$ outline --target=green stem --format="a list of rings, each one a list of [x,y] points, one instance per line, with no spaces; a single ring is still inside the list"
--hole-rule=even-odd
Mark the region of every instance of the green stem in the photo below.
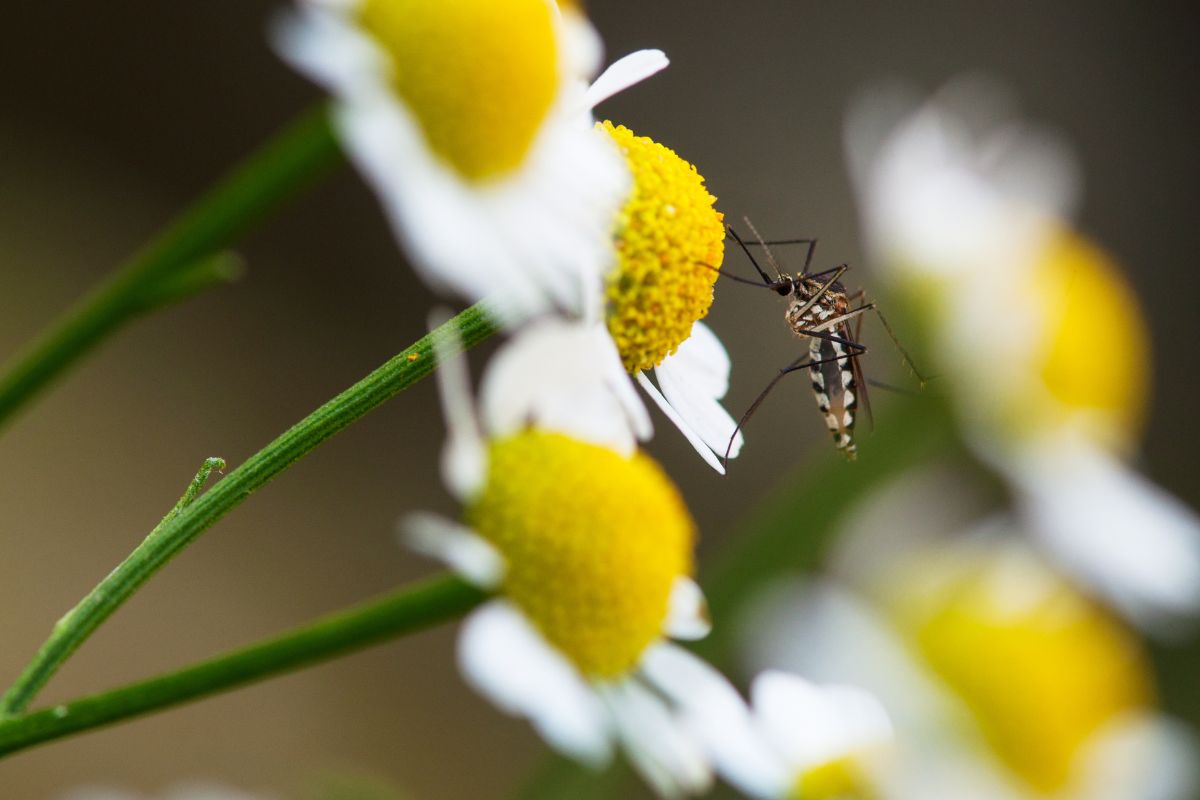
[[[99,588],[90,593],[56,623],[52,634],[19,678],[0,700],[0,719],[22,709],[32,696],[70,656],[86,637],[86,633],[81,634],[81,623],[95,616],[107,597],[106,591]],[[207,458],[179,500],[147,536],[135,552],[153,550],[163,529],[196,499],[214,469],[219,471],[225,468],[225,460],[218,458]]]
[[[401,589],[374,600],[328,616],[271,639],[208,660],[185,669],[0,722],[0,756],[66,736],[166,708],[345,654],[364,647],[460,617],[485,599],[484,593],[455,577],[440,577]]]
[[[182,549],[252,493],[334,434],[430,373],[435,366],[434,338],[445,338],[449,348],[460,342],[467,348],[489,337],[496,329],[478,304],[464,311],[310,414],[231,472],[190,505],[174,510],[135,550],[56,625],[48,640],[0,701],[0,718],[20,714],[71,653],[148,579]]]
[[[160,234],[18,354],[0,371],[0,426],[43,387],[129,319],[157,305],[173,301],[222,279],[228,280],[230,264],[210,261],[213,255],[334,164],[340,156],[340,148],[329,123],[327,112],[323,107],[302,116],[210,190]]]

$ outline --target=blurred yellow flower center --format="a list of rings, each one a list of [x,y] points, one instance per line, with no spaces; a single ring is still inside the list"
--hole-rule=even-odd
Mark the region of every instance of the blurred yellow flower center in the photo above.
[[[611,134],[623,153],[633,174],[634,189],[618,216],[614,236],[619,263],[606,280],[607,326],[617,345],[626,369],[633,373],[656,366],[689,337],[693,324],[708,314],[718,273],[712,268],[722,265],[724,240],[723,215],[714,208],[715,198],[709,194],[697,169],[664,146],[607,121],[597,126]]]
[[[790,794],[791,800],[872,800],[876,795],[865,778],[861,769],[850,756],[825,763],[805,771],[797,777]]]
[[[1151,693],[1146,667],[1135,638],[1102,610],[1046,571],[1009,573],[999,582],[994,564],[966,570],[944,582],[939,581],[916,618],[918,645],[931,667],[968,706],[993,750],[1024,782],[1040,792],[1051,793],[1067,785],[1077,756],[1088,738],[1121,713],[1145,706]]]
[[[644,649],[661,635],[671,590],[677,577],[690,575],[695,526],[675,487],[655,462],[640,453],[628,459],[610,450],[557,434],[529,431],[491,443],[488,481],[480,498],[467,509],[467,521],[502,553],[508,566],[502,592],[520,608],[548,640],[590,678],[611,678],[623,675],[638,663]]]
[[[1063,406],[1061,414],[1083,422],[1092,437],[1121,451],[1137,438],[1140,431],[1150,380],[1148,335],[1136,298],[1106,255],[1084,239],[1065,230],[1053,238],[1034,273],[1036,291],[1047,308],[1050,320],[1041,360],[1041,375],[1052,396]]]
[[[389,58],[391,67],[390,83],[419,124],[431,149],[466,179],[477,180],[498,177],[522,164],[558,92],[558,59],[553,8],[543,0],[364,0],[358,8],[359,21]]]

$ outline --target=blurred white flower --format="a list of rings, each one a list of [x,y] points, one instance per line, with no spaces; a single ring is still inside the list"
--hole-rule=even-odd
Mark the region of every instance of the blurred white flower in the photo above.
[[[905,554],[870,565],[869,574],[844,576],[853,590],[832,580],[808,585],[780,584],[759,602],[747,634],[750,669],[784,668],[818,681],[847,681],[863,687],[881,700],[896,728],[894,752],[869,773],[878,797],[899,800],[1039,800],[1186,800],[1196,788],[1195,750],[1189,734],[1154,708],[1151,673],[1135,636],[1039,561],[1033,552],[990,526],[967,536],[921,545],[911,540]]]
[[[860,689],[841,685],[818,686],[788,672],[769,670],[757,676],[751,686],[752,709],[738,715],[731,710],[720,723],[698,726],[714,755],[718,770],[730,784],[752,797],[770,800],[860,798],[873,797],[875,762],[891,745],[892,727],[885,710],[874,697]]]
[[[551,746],[589,765],[605,764],[617,744],[658,793],[669,796],[702,792],[711,782],[710,759],[690,719],[712,719],[717,712],[697,709],[709,697],[723,697],[734,691],[719,673],[667,639],[697,639],[709,631],[703,596],[691,576],[695,526],[676,488],[656,464],[616,433],[619,450],[605,446],[612,432],[594,423],[595,404],[550,406],[535,387],[515,396],[506,391],[508,378],[495,379],[491,371],[519,369],[525,354],[501,351],[485,378],[481,410],[474,409],[462,360],[447,356],[447,341],[438,342],[439,379],[450,430],[442,464],[446,485],[465,508],[462,524],[424,513],[406,519],[407,540],[415,549],[443,561],[468,580],[497,594],[463,623],[458,660],[465,679],[504,711],[528,718]],[[522,402],[534,416],[551,422],[553,428],[530,427]],[[623,375],[616,394],[634,392]],[[685,682],[695,690],[685,695],[673,693]],[[621,408],[628,398],[613,397],[613,404]]]
[[[996,90],[977,81],[961,81],[914,110],[895,93],[880,92],[865,98],[849,119],[846,145],[858,193],[865,237],[874,258],[921,321],[940,384],[948,388],[966,437],[979,455],[1012,482],[1027,528],[1062,564],[1138,622],[1159,630],[1177,619],[1200,612],[1200,518],[1130,470],[1124,461],[1136,448],[1150,382],[1148,333],[1135,297],[1103,252],[1069,229],[1066,219],[1075,200],[1077,179],[1069,151],[1056,138],[1005,115]]]
[[[347,151],[376,190],[394,230],[427,283],[475,302],[486,298],[500,318],[512,323],[554,308],[577,312],[591,302],[611,257],[611,223],[629,188],[629,173],[610,141],[591,129],[590,106],[667,66],[660,51],[640,51],[614,64],[589,91],[584,81],[600,63],[600,41],[580,10],[570,3],[564,11],[548,0],[445,0],[436,4],[406,0],[299,0],[299,8],[282,18],[274,33],[283,57],[335,95],[334,119]]]

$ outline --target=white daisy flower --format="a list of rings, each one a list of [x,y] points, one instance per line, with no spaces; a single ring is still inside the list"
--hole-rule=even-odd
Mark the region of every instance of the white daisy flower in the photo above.
[[[599,65],[600,41],[580,10],[569,3],[564,12],[547,0],[445,0],[435,3],[406,0],[299,0],[299,9],[283,18],[275,30],[278,48],[287,60],[335,94],[334,121],[349,154],[377,191],[393,229],[426,282],[474,302],[487,298],[500,318],[510,323],[555,308],[577,312],[587,305],[610,257],[610,223],[629,187],[629,173],[609,141],[592,130],[589,106],[663,68],[667,61],[660,51],[641,51],[612,66],[589,91],[583,81]]]
[[[625,368],[709,464],[723,475],[722,455],[737,456],[743,441],[734,420],[719,403],[728,390],[730,360],[720,340],[700,321],[708,312],[724,251],[723,218],[696,168],[665,146],[605,121],[601,126],[619,146],[633,176],[633,187],[618,216],[614,236],[617,257],[605,281],[605,321]],[[658,385],[649,379],[651,369]]]
[[[723,252],[722,218],[696,169],[665,147],[606,122],[601,127],[619,143],[636,181],[613,233],[613,263],[605,281],[603,312],[572,319],[548,317],[521,328],[489,372],[484,387],[484,409],[507,420],[558,429],[557,416],[570,418],[573,435],[629,453],[652,433],[651,424],[632,387],[633,377],[710,465],[723,474],[722,455],[737,456],[743,440],[734,420],[720,404],[729,387],[730,359],[719,339],[700,319],[708,313]],[[590,430],[580,428],[580,420],[590,420]]]
[[[1032,533],[1070,569],[1139,623],[1155,627],[1200,611],[1200,518],[1128,469],[1124,460],[1135,450],[1150,383],[1148,333],[1135,296],[1105,254],[1066,226],[1078,183],[1068,151],[1055,138],[1001,115],[994,94],[978,83],[964,82],[950,88],[916,111],[891,112],[903,105],[892,95],[878,94],[862,103],[848,125],[848,153],[858,190],[865,235],[874,257],[924,324],[935,369],[950,390],[966,436],[980,456],[1011,480]]]
[[[467,390],[462,360],[448,358],[444,340],[439,345],[439,377],[450,431],[442,465],[446,485],[465,507],[463,523],[422,514],[407,519],[410,543],[421,552],[439,558],[469,580],[496,593],[496,598],[472,614],[461,627],[459,665],[467,681],[506,712],[528,718],[551,746],[589,765],[605,764],[618,744],[659,794],[673,796],[703,791],[711,781],[709,760],[698,736],[687,722],[700,698],[672,697],[671,683],[699,678],[703,697],[731,691],[718,673],[667,639],[696,639],[709,632],[703,596],[691,577],[694,524],[674,485],[654,462],[641,453],[623,453],[601,444],[607,435],[584,415],[579,428],[569,414],[553,412],[558,430],[537,429],[520,422],[520,409],[501,389],[506,383],[486,376],[482,408],[477,415]],[[532,392],[527,399],[536,405],[542,401]],[[502,350],[496,363],[513,357]]]
[[[757,609],[749,647],[752,665],[791,669],[815,680],[853,681],[879,698],[896,727],[895,748],[888,759],[873,762],[871,791],[856,796],[932,800],[1036,800],[1053,796],[1057,800],[1185,800],[1197,788],[1192,737],[1153,708],[1152,678],[1146,656],[1130,631],[1038,561],[1033,552],[992,532],[912,551],[886,571],[876,567],[866,594],[854,595],[832,582],[777,590]]]
[[[720,774],[732,785],[751,797],[769,800],[836,800],[840,798],[869,798],[873,796],[875,760],[891,746],[892,724],[878,700],[864,690],[844,685],[818,686],[796,675],[774,669],[758,674],[751,686],[752,709],[747,711],[738,725],[728,722],[737,719],[731,712],[722,723],[703,727]]]

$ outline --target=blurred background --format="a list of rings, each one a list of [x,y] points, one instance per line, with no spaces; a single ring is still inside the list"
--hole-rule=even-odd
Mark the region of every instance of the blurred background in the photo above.
[[[855,209],[843,164],[840,124],[850,98],[873,79],[899,76],[926,90],[965,70],[985,71],[1011,84],[1029,116],[1059,129],[1076,148],[1086,180],[1081,226],[1121,261],[1148,314],[1156,352],[1154,400],[1142,469],[1193,507],[1200,505],[1200,427],[1192,423],[1198,381],[1197,272],[1197,65],[1192,8],[1109,2],[864,4],[660,0],[594,4],[590,11],[613,56],[648,45],[667,51],[670,70],[601,107],[598,113],[664,143],[697,165],[730,220],[749,214],[766,237],[819,236],[818,264],[861,261]],[[0,440],[0,682],[13,678],[61,614],[128,552],[171,505],[205,456],[220,455],[234,466],[296,420],[421,335],[434,298],[411,276],[368,189],[345,167],[243,240],[244,280],[129,326],[16,420]],[[202,4],[115,0],[101,4],[50,2],[9,8],[0,66],[6,78],[0,101],[0,359],[11,353],[112,268],[223,171],[321,96],[273,55],[263,31],[284,0],[211,0]],[[500,797],[540,760],[543,747],[527,724],[505,718],[463,685],[454,667],[452,630],[448,627],[184,708],[19,754],[0,765],[5,798],[45,798],[82,783],[102,783],[150,792],[183,778],[207,778],[278,796],[295,796],[316,775],[349,772],[401,787],[416,797]],[[134,680],[255,640],[434,570],[396,545],[395,520],[406,510],[454,511],[434,469],[443,431],[433,383],[426,381],[350,428],[254,497],[169,566],[81,650],[41,698],[49,703]],[[748,428],[749,444],[725,480],[710,472],[661,416],[651,450],[677,479],[701,525],[703,560],[780,474],[832,447],[802,379],[779,388]],[[735,361],[728,407],[740,413],[776,369],[796,356],[777,299],[734,284],[720,284],[710,320]],[[1200,646],[1193,640],[1155,652],[1163,703],[1173,714],[1200,727]],[[895,373],[885,338],[867,323],[873,375]]]

